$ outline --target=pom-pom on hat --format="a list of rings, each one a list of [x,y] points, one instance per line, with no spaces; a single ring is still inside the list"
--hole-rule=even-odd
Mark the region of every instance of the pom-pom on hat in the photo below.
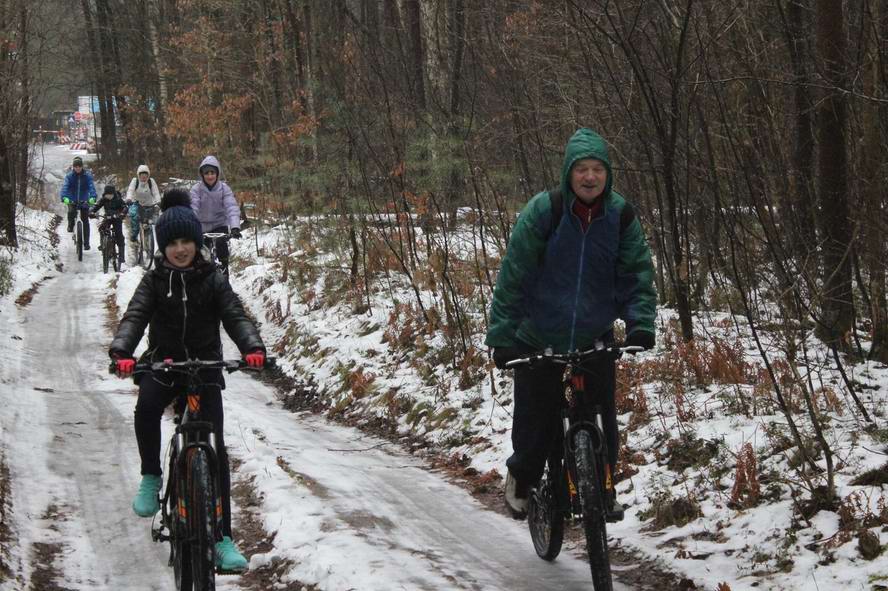
[[[174,240],[184,238],[193,241],[199,247],[203,238],[201,225],[196,215],[190,207],[176,204],[166,208],[156,222],[155,230],[157,245],[161,252],[164,252],[167,245]]]
[[[179,206],[191,208],[191,201],[190,194],[181,189],[169,189],[164,194],[160,203],[160,207],[162,212],[172,207]]]

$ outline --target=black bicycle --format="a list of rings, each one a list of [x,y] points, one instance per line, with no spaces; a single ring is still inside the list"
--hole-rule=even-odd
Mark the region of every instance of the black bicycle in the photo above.
[[[506,363],[506,367],[560,365],[564,367],[562,378],[564,402],[561,413],[562,422],[561,445],[553,445],[543,476],[540,481],[530,492],[528,508],[528,523],[536,554],[547,561],[555,560],[561,550],[564,532],[564,521],[582,522],[586,539],[594,590],[611,591],[612,581],[607,543],[606,524],[609,518],[608,506],[615,496],[612,469],[608,461],[608,448],[603,426],[601,402],[586,396],[585,380],[586,374],[576,371],[592,360],[617,359],[625,353],[641,352],[644,348],[610,346],[598,341],[592,350],[557,354],[550,349]]]
[[[209,591],[215,589],[215,574],[238,574],[215,569],[215,543],[222,540],[222,523],[223,515],[219,481],[219,470],[216,441],[212,423],[200,419],[201,371],[223,369],[230,373],[241,370],[260,371],[248,366],[244,360],[219,360],[215,361],[189,360],[180,362],[168,361],[136,364],[133,373],[176,374],[187,376],[187,387],[174,405],[176,427],[169,446],[168,475],[160,502],[161,516],[159,525],[152,521],[152,541],[170,543],[169,563],[173,568],[177,591]],[[274,358],[266,358],[265,367],[274,365]],[[116,366],[113,362],[108,370],[116,373]]]
[[[221,269],[226,276],[229,274],[227,265],[223,267],[221,262],[218,257],[217,250],[217,243],[222,242],[229,242],[231,238],[230,233],[224,232],[208,232],[203,233],[204,241],[209,250],[210,256],[210,260],[216,267]]]
[[[103,219],[99,226],[99,248],[102,253],[102,268],[104,273],[108,273],[110,265],[116,273],[119,269],[119,265],[117,247],[117,238],[114,223],[112,222],[123,218],[123,214],[118,213],[114,214],[106,215],[91,213],[89,217]]]
[[[159,204],[155,204],[147,206],[135,203],[138,211],[139,221],[139,226],[137,234],[137,242],[138,246],[137,259],[137,264],[147,270],[151,268],[154,260],[155,248],[155,243],[154,226],[157,213],[159,209]]]

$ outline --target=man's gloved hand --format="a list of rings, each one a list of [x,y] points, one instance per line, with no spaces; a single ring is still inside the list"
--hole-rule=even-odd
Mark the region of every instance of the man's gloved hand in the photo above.
[[[252,351],[244,356],[244,359],[249,367],[256,368],[263,368],[265,364],[265,354],[261,349],[257,349]]]
[[[117,375],[122,378],[126,378],[132,376],[136,361],[132,358],[116,358],[115,361]]]
[[[94,197],[90,197],[88,200],[88,204],[91,205],[95,205],[96,201],[96,198]]]
[[[71,204],[71,200],[67,197],[63,197],[62,200],[62,201],[65,205],[69,205]]]
[[[628,335],[625,342],[625,346],[639,346],[646,350],[653,349],[655,342],[654,334],[650,332],[642,330],[638,330]]]
[[[508,362],[522,357],[521,351],[515,347],[497,347],[493,349],[492,355],[495,365],[498,369],[505,369],[505,364]]]
[[[231,237],[235,239],[240,239],[242,236],[240,228],[236,227],[232,228],[231,227],[230,233]]]

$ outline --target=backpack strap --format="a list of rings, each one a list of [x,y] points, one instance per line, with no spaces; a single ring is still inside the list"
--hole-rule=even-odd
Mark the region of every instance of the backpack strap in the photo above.
[[[551,216],[550,225],[546,237],[546,241],[550,238],[559,224],[562,216],[563,216],[563,197],[559,186],[559,188],[548,191],[551,208]]]

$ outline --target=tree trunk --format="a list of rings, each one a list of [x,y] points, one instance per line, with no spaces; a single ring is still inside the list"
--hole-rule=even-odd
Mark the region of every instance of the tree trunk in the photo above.
[[[405,4],[410,41],[410,59],[413,96],[414,104],[418,112],[425,112],[427,107],[425,91],[424,74],[423,39],[421,9],[419,0],[406,0]]]
[[[843,347],[852,327],[852,301],[850,248],[852,237],[849,219],[847,168],[848,164],[845,131],[847,103],[843,92],[845,80],[844,63],[846,57],[842,3],[831,0],[817,0],[817,37],[818,53],[828,87],[817,109],[819,153],[818,201],[819,205],[818,219],[823,241],[822,259],[823,291],[817,333],[825,342]]]

